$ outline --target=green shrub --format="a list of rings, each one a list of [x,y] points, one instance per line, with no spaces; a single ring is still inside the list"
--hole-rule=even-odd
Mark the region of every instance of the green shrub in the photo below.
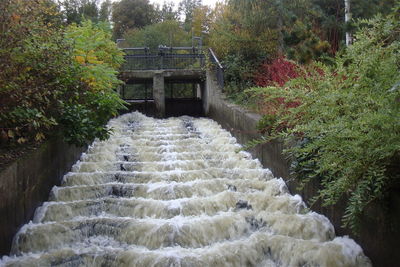
[[[27,142],[31,140],[43,140],[47,131],[57,125],[58,105],[58,100],[66,96],[68,90],[79,86],[79,80],[75,79],[69,44],[65,42],[61,25],[62,21],[57,12],[57,7],[50,1],[41,0],[29,2],[17,0],[15,1],[8,0],[0,2],[0,122],[1,142],[7,144]]]
[[[119,95],[101,92],[87,92],[85,95],[85,104],[73,103],[69,103],[64,105],[60,122],[63,126],[64,137],[67,142],[79,145],[83,145],[87,144],[88,140],[92,140],[96,138],[103,140],[107,139],[112,130],[104,126],[111,117],[117,115],[116,103],[120,103]]]
[[[117,115],[119,110],[124,108],[124,103],[114,89],[122,82],[117,77],[117,70],[123,62],[123,52],[117,48],[116,44],[111,39],[111,32],[107,32],[103,27],[99,27],[90,21],[84,21],[81,26],[73,24],[68,26],[65,36],[73,48],[73,58],[78,77],[84,84],[79,95],[75,98],[71,98],[62,105],[62,112],[60,121],[66,141],[76,144],[82,145],[95,138],[103,140],[109,136],[110,130],[105,125],[110,118]]]
[[[117,69],[123,61],[122,53],[111,40],[111,34],[103,27],[99,27],[86,20],[81,26],[70,25],[67,29],[63,28],[63,21],[54,2],[47,0],[24,1],[20,0],[6,0],[0,2],[0,70],[0,145],[10,146],[28,142],[35,142],[44,140],[54,129],[61,128],[67,141],[80,145],[92,140],[96,137],[105,138],[110,131],[104,125],[110,117],[117,115],[117,110],[123,108],[124,102],[119,98],[114,89],[120,82],[117,78]],[[77,127],[82,124],[82,128]]]
[[[317,179],[322,187],[315,199],[321,199],[324,205],[333,205],[343,197],[348,198],[343,223],[356,232],[360,216],[371,202],[384,199],[390,189],[399,182],[400,128],[400,90],[398,84],[400,80],[399,68],[400,64],[400,23],[398,15],[399,6],[393,14],[385,18],[380,16],[368,21],[360,21],[364,26],[355,36],[355,43],[335,59],[335,68],[318,64],[313,68],[305,69],[299,78],[291,80],[283,87],[254,88],[250,91],[264,97],[267,104],[280,99],[286,100],[276,111],[277,119],[268,129],[275,129],[270,138],[283,138],[287,141],[297,140],[298,145],[286,151],[293,157],[293,168],[298,179],[305,183],[312,179]],[[299,106],[288,106],[287,104],[294,101],[299,102]],[[290,126],[285,128],[277,127],[283,124]]]

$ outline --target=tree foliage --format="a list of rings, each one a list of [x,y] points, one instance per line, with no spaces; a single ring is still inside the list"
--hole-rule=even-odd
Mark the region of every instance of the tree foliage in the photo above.
[[[63,33],[60,29],[61,19],[57,11],[57,7],[50,1],[36,0],[27,5],[22,1],[10,1],[0,2],[1,21],[0,40],[0,85],[0,125],[2,132],[3,142],[13,141],[23,143],[31,139],[39,141],[44,139],[44,132],[56,125],[56,113],[59,95],[65,95],[69,86],[74,85],[71,81],[72,69],[69,45],[63,40]]]
[[[220,57],[224,58],[228,55],[234,55],[243,57],[243,60],[249,61],[262,60],[266,58],[269,54],[275,53],[277,46],[277,37],[276,30],[266,22],[270,19],[266,18],[263,8],[265,4],[264,1],[236,1],[231,4],[225,5],[221,4],[217,5],[216,16],[210,32],[210,44]]]
[[[187,46],[191,44],[191,36],[181,28],[179,22],[171,20],[154,24],[147,26],[142,29],[134,29],[127,32],[124,37],[128,46],[133,47],[148,47],[152,49],[157,49],[159,45],[174,46]]]
[[[179,17],[179,12],[174,9],[175,7],[174,3],[172,2],[164,2],[162,6],[157,5],[155,6],[156,12],[157,13],[156,20],[157,22],[161,22],[173,20],[174,21],[178,21]]]
[[[202,6],[198,6],[193,12],[192,26],[192,30],[193,36],[202,37],[203,37],[203,43],[204,43],[208,44],[208,40],[207,36],[211,28],[212,22],[212,16],[213,16],[211,8],[207,6],[203,5]]]
[[[226,92],[234,98],[246,96],[243,92],[247,86],[251,86],[255,76],[267,65],[272,63],[275,59],[283,56],[302,64],[309,64],[317,60],[328,64],[332,63],[332,59],[342,46],[344,40],[345,32],[350,32],[359,27],[354,22],[344,23],[344,1],[330,0],[314,0],[310,1],[298,0],[256,0],[252,1],[240,0],[229,0],[222,4],[217,4],[212,14],[210,33],[208,43],[214,50],[224,65],[225,69]],[[395,0],[378,1],[370,0],[366,1],[353,1],[352,10],[354,19],[368,17],[379,12],[387,14],[394,5]],[[369,11],[364,13],[366,6]]]
[[[192,27],[194,12],[198,7],[202,6],[202,0],[182,0],[179,4],[178,11],[180,14],[184,16],[184,23],[183,21],[184,28],[187,32],[191,31]]]
[[[372,201],[383,200],[392,187],[398,185],[400,160],[400,90],[399,86],[400,76],[400,19],[399,15],[400,7],[399,5],[389,17],[378,16],[370,20],[361,20],[358,25],[364,25],[355,35],[355,42],[342,54],[336,57],[334,66],[327,66],[322,64],[304,69],[299,77],[288,82],[283,86],[256,88],[252,90],[265,97],[265,105],[282,102],[273,113],[268,113],[264,124],[259,128],[267,128],[273,137],[282,137],[288,140],[297,139],[298,145],[288,150],[293,158],[293,169],[299,179],[305,183],[315,178],[322,187],[315,199],[321,199],[324,205],[334,205],[344,196],[349,201],[342,222],[356,232],[360,216]],[[294,102],[298,105],[287,105]]]
[[[101,28],[97,26],[90,21],[85,21],[80,25],[70,25],[66,30],[65,37],[70,40],[72,45],[75,59],[82,71],[82,75],[81,80],[88,84],[93,91],[100,91],[109,90],[119,84],[119,80],[115,77],[118,73],[117,70],[123,61],[123,52],[118,49],[113,41],[111,41],[111,34],[105,31]]]
[[[262,63],[269,62],[282,55],[288,54],[290,58],[297,58],[307,62],[324,53],[329,45],[321,41],[318,36],[311,31],[312,19],[316,15],[310,2],[301,0],[291,1],[258,0],[254,1],[232,0],[225,4],[217,4],[210,33],[210,45],[222,59],[227,71],[226,80],[231,92],[239,93],[247,86],[252,83],[255,74]],[[297,25],[296,29],[292,25]]]
[[[99,20],[102,21],[108,22],[110,20],[111,16],[112,8],[112,4],[111,0],[106,0],[101,3],[101,4],[99,12]]]
[[[63,0],[60,4],[63,11],[62,12],[67,23],[68,24],[75,23],[79,23],[83,20],[91,20],[97,22],[99,18],[98,0]]]
[[[81,145],[95,137],[105,138],[109,130],[105,128],[104,124],[110,116],[115,115],[117,109],[122,107],[122,102],[112,89],[118,82],[115,69],[122,63],[122,55],[113,42],[109,39],[110,34],[88,22],[84,22],[82,26],[70,25],[66,31],[62,26],[63,22],[62,15],[58,12],[58,8],[53,2],[45,0],[29,1],[1,1],[0,46],[0,68],[5,71],[0,72],[0,141],[6,145],[31,141],[40,141],[50,134],[52,129],[59,128],[63,129],[67,141]],[[87,125],[86,129],[80,128],[71,129],[84,121]]]
[[[112,10],[112,20],[114,24],[113,31],[114,38],[121,38],[126,31],[137,28],[141,28],[152,23],[156,18],[156,14],[153,5],[149,4],[149,0],[121,0],[117,2],[114,2]]]
[[[118,109],[123,108],[123,102],[114,90],[121,82],[117,78],[117,70],[123,62],[123,54],[111,40],[111,33],[103,30],[102,28],[95,25],[90,21],[85,21],[79,26],[74,24],[69,26],[66,30],[65,36],[71,44],[73,48],[73,55],[78,73],[78,78],[85,84],[86,90],[80,93],[79,97],[75,99],[70,99],[65,103],[61,121],[64,125],[63,129],[67,138],[67,141],[80,144],[84,144],[87,140],[91,140],[97,137],[101,139],[107,138],[110,130],[104,127],[109,118],[118,114]]]

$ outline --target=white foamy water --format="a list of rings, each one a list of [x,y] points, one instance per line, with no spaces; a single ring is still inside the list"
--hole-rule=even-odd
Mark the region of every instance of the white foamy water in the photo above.
[[[115,129],[108,141],[95,141],[64,178],[62,186],[53,188],[49,200],[37,209],[33,221],[22,227],[14,239],[11,255],[0,259],[0,266],[327,266],[371,266],[370,262],[356,243],[347,237],[335,237],[333,226],[326,217],[307,210],[300,196],[293,196],[289,194],[282,179],[274,178],[270,171],[262,168],[258,160],[253,160],[250,154],[242,151],[234,138],[212,120],[185,117],[160,120],[149,118],[139,113],[130,113],[110,121],[109,125]]]

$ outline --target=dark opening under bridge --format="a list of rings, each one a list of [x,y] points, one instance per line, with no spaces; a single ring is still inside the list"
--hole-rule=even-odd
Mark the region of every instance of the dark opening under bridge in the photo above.
[[[223,69],[217,58],[212,50],[208,49],[206,54],[202,49],[191,47],[161,47],[156,51],[152,51],[148,48],[143,47],[139,48],[125,48],[125,63],[122,67],[120,74],[120,78],[124,81],[124,85],[120,89],[120,93],[123,99],[131,103],[133,109],[140,110],[147,114],[152,114],[158,117],[185,115],[200,116],[204,114],[206,87],[206,82],[208,78],[207,71],[215,72],[219,85],[223,88]]]

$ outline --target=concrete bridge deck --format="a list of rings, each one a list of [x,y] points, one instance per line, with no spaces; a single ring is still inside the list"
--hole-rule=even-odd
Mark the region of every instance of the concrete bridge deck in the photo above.
[[[128,99],[132,101],[137,100],[152,101],[155,106],[155,115],[162,118],[167,115],[168,105],[180,106],[183,115],[194,115],[189,109],[191,105],[188,101],[191,99],[195,108],[198,109],[199,101],[204,100],[206,79],[205,60],[205,55],[200,51],[193,48],[179,48],[180,54],[176,51],[178,48],[161,48],[157,54],[150,54],[146,48],[131,48],[126,50],[127,54],[125,57],[126,62],[123,66],[119,76],[121,80],[125,82],[125,85],[138,84],[145,84],[150,88],[151,92],[145,95],[145,99],[140,99],[140,97],[133,99]],[[166,96],[166,84],[193,84],[193,93],[189,100],[184,94],[180,96]],[[177,109],[175,109],[172,115],[178,115]],[[152,96],[150,99],[148,95]]]

